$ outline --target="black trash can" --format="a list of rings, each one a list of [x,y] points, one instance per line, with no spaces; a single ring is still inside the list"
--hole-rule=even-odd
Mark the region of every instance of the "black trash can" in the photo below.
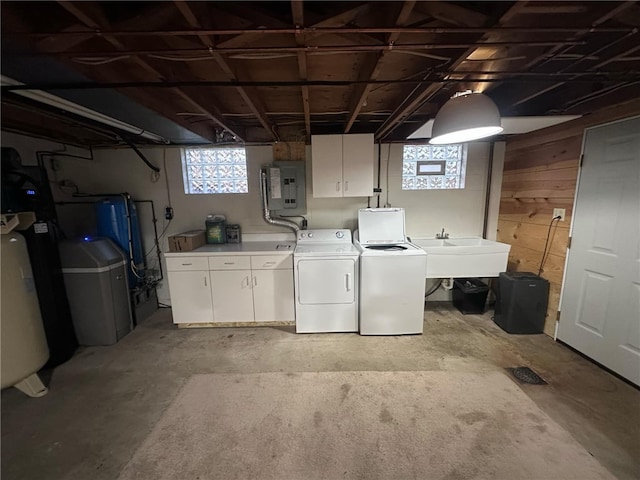
[[[487,284],[477,278],[458,278],[454,280],[454,287],[452,292],[453,298],[453,304],[462,314],[483,314],[485,310],[485,306],[489,288]]]

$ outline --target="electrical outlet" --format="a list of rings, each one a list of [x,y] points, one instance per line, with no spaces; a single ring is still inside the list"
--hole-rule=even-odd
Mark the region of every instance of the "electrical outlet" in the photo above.
[[[165,209],[165,219],[169,220],[173,219],[174,213],[172,208],[168,206],[166,206]]]
[[[566,209],[558,208],[554,208],[553,213],[553,218],[560,217],[559,221],[565,221],[565,213]]]

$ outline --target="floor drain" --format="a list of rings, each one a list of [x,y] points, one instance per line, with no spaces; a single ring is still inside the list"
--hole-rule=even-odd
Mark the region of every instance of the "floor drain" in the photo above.
[[[547,385],[546,381],[528,367],[517,367],[513,368],[507,368],[508,371],[521,383],[540,385]]]

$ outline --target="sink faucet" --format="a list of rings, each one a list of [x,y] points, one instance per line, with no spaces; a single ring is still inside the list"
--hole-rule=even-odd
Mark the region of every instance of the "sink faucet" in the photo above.
[[[441,232],[436,234],[436,239],[448,239],[449,237],[449,233],[445,233],[445,229],[443,228]]]

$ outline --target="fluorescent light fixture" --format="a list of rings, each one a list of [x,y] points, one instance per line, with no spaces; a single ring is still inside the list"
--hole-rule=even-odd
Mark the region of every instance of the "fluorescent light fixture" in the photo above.
[[[152,141],[166,144],[171,143],[162,137],[129,124],[113,118],[75,103],[40,90],[17,90],[12,93],[14,93],[30,99],[68,112],[133,134]],[[25,84],[0,74],[0,78],[2,86],[14,86]]]
[[[435,117],[430,144],[450,144],[467,142],[499,134],[503,131],[500,114],[496,105],[490,98],[483,94],[468,91],[457,94],[444,104]]]

